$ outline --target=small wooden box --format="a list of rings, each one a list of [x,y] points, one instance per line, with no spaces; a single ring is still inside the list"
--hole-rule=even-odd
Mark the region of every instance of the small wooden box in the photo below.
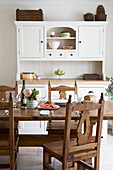
[[[16,20],[19,21],[43,21],[43,13],[41,9],[37,10],[21,10],[17,9],[16,12]]]

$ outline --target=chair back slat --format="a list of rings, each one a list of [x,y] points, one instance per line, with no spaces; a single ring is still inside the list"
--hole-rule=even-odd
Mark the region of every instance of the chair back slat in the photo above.
[[[14,91],[15,93],[15,98],[17,96],[18,92],[18,87],[17,80],[15,86],[16,87],[12,87],[4,85],[0,85],[0,100],[2,100],[6,101],[7,100],[6,93],[6,92],[10,92]]]
[[[9,108],[9,103],[7,102],[0,102],[0,110],[8,110]]]
[[[63,155],[66,161],[67,158],[66,157],[67,154],[68,156],[70,148],[69,150],[70,135],[71,121],[72,112],[75,111],[81,111],[80,117],[77,128],[77,140],[75,141],[74,150],[78,150],[75,148],[78,146],[82,146],[84,149],[86,145],[88,149],[88,145],[87,144],[92,142],[90,141],[89,143],[90,128],[90,114],[90,110],[94,110],[94,112],[98,110],[97,121],[96,138],[93,139],[96,139],[92,141],[93,143],[94,141],[93,146],[97,146],[98,147],[94,147],[95,153],[98,153],[98,150],[100,146],[101,137],[102,123],[103,119],[104,105],[104,101],[103,99],[99,100],[102,102],[98,103],[88,102],[80,103],[76,103],[72,104],[69,98],[69,100],[66,106],[66,112],[65,125],[64,138],[63,151]],[[73,152],[73,148],[72,147],[71,152]],[[83,148],[83,152],[85,152],[84,150]],[[82,154],[82,151],[81,152]]]
[[[13,99],[12,94],[10,91],[9,102],[3,102],[5,101],[1,102],[0,103],[0,110],[8,110],[9,112],[9,138],[10,150],[14,151],[12,150],[14,150],[14,118],[13,103]]]
[[[79,103],[75,104],[73,102],[72,106],[72,110],[73,112],[76,111],[82,111],[85,110],[83,111],[88,110],[93,110],[100,109],[101,108],[101,104],[99,104],[91,102],[87,102],[83,103]]]
[[[80,120],[78,124],[77,131],[77,144],[80,145],[88,143],[88,141],[90,130],[90,123],[89,112],[90,111],[86,110],[82,112],[80,116]]]
[[[51,87],[51,83],[49,80],[48,87],[48,93],[49,103],[51,103],[51,92],[54,91],[59,91],[59,96],[60,94],[59,99],[67,99],[66,96],[66,91],[74,91],[75,94],[77,94],[77,85],[76,80],[74,86],[75,87],[71,87],[63,85],[62,85],[55,87]]]

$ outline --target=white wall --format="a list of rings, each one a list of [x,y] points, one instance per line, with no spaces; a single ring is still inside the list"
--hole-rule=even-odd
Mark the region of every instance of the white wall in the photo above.
[[[72,21],[80,20],[78,21],[83,20],[83,14],[89,12],[96,14],[96,9],[99,4],[103,4],[106,10],[108,17],[109,24],[107,28],[107,41],[106,50],[107,48],[106,57],[106,75],[113,75],[113,65],[112,67],[113,60],[113,56],[112,58],[113,52],[112,42],[113,38],[113,9],[112,11],[113,5],[113,1],[111,0],[59,0],[0,0],[0,84],[11,84],[11,81],[15,80],[16,74],[16,30],[15,26],[13,22],[16,18],[16,12],[15,12],[17,8],[24,9],[39,9],[39,8],[43,9],[44,15],[44,20],[74,20]]]

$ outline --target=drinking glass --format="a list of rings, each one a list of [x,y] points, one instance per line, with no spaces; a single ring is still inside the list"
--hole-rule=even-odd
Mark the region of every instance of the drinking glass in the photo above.
[[[16,95],[14,98],[13,96],[14,108],[17,109],[17,105],[19,100],[19,95]]]
[[[44,90],[42,90],[41,93],[40,101],[44,104],[45,102],[46,104],[46,91]]]

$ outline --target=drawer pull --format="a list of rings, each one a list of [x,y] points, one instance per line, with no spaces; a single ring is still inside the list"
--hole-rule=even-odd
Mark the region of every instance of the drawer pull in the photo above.
[[[52,56],[52,54],[49,54],[49,56]]]
[[[62,54],[59,55],[62,56]]]
[[[80,40],[79,43],[82,43]]]
[[[43,41],[40,42],[43,43]]]
[[[73,56],[73,54],[70,54],[70,56]]]

